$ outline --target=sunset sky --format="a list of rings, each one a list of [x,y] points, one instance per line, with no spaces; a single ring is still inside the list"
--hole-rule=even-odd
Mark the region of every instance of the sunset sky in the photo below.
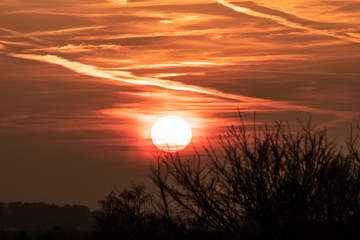
[[[327,125],[332,136],[342,139],[348,134],[349,124],[360,117],[360,1],[306,0],[264,0],[242,1],[206,0],[1,0],[0,7],[0,202],[17,201],[82,204],[95,208],[100,200],[115,186],[119,188],[135,183],[148,182],[149,168],[155,149],[150,137],[151,126],[159,118],[168,115],[177,115],[189,122],[193,132],[192,146],[199,147],[202,143],[213,140],[231,124],[237,124],[239,110],[248,122],[252,122],[252,114],[256,110],[258,122],[288,121],[290,125],[296,124],[298,119],[305,121],[311,116],[314,122]]]

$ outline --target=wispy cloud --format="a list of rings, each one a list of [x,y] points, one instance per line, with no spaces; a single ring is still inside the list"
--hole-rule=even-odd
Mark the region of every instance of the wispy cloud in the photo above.
[[[279,10],[300,18],[309,20],[314,21],[326,23],[343,23],[352,25],[359,21],[360,17],[358,13],[359,8],[359,4],[352,1],[333,1],[311,0],[299,0],[287,1],[285,2],[281,0],[253,0],[257,5],[272,9]]]
[[[14,35],[18,37],[30,39],[31,40],[45,45],[49,45],[53,44],[52,42],[45,40],[41,39],[30,34],[22,33],[17,31],[2,27],[0,27],[0,31],[3,31]]]
[[[37,52],[42,51],[40,52],[59,53],[77,53],[94,51],[99,50],[106,50],[110,49],[115,51],[120,49],[124,47],[117,45],[111,44],[91,45],[82,44],[78,45],[72,44],[67,44],[69,45],[61,46],[47,47],[39,48],[35,48],[27,50],[27,52]]]
[[[158,64],[138,65],[133,65],[133,66],[118,68],[121,70],[140,69],[159,69],[177,67],[196,67],[213,66],[217,66],[228,65],[228,63],[224,62],[220,62],[200,61],[193,61],[189,62],[185,61],[186,62],[178,62],[166,63]]]
[[[198,72],[189,72],[187,73],[171,73],[155,74],[150,74],[150,77],[155,78],[167,78],[171,77],[188,76],[204,76],[205,74],[206,73]]]
[[[119,39],[138,38],[146,38],[165,37],[169,37],[190,36],[194,36],[210,34],[212,33],[215,34],[233,33],[235,31],[231,29],[215,28],[208,28],[206,29],[193,30],[173,31],[162,31],[146,33],[130,34],[113,34],[109,35],[93,36],[76,36],[70,39],[75,40],[100,40],[98,39],[105,40]]]
[[[112,4],[116,4],[125,5],[127,2],[127,0],[108,0],[106,1]]]
[[[317,113],[338,114],[335,111],[323,110],[306,106],[296,105],[287,102],[275,101],[265,99],[250,97],[223,92],[218,90],[191,85],[173,81],[155,78],[139,77],[125,71],[112,71],[104,70],[98,67],[68,60],[54,55],[45,55],[23,54],[10,53],[9,56],[54,64],[59,65],[72,70],[78,73],[94,77],[118,81],[129,84],[148,86],[153,86],[176,91],[184,91],[205,94],[221,98],[229,99],[251,104],[254,106],[264,106],[276,109],[280,109],[297,111],[301,111]]]
[[[65,67],[79,73],[90,76],[102,78],[109,79],[126,83],[130,84],[143,85],[154,86],[174,90],[188,91],[202,93],[207,94],[211,94],[211,93],[201,88],[194,86],[188,86],[184,84],[179,83],[165,80],[155,79],[149,78],[137,77],[133,75],[129,72],[123,71],[107,71],[100,68],[94,66],[71,61],[65,59],[54,55],[45,55],[23,54],[19,54],[11,53],[8,55],[15,57],[26,59],[33,60],[55,64]]]
[[[41,36],[52,35],[50,36],[57,35],[72,33],[73,34],[78,32],[92,30],[102,29],[108,26],[88,26],[86,27],[82,27],[68,28],[57,30],[43,31],[39,31],[31,33],[32,36]]]
[[[33,46],[35,45],[27,42],[16,42],[12,41],[0,40],[0,43],[11,45],[24,46]]]
[[[279,23],[280,24],[293,28],[300,29],[312,32],[318,34],[329,36],[341,39],[347,40],[353,42],[360,43],[360,39],[355,36],[351,36],[347,33],[345,31],[345,33],[329,30],[318,29],[303,25],[299,23],[291,21],[283,17],[257,11],[251,9],[246,7],[241,7],[223,0],[218,0],[216,1],[224,6],[225,6],[234,10],[234,11],[256,17],[265,18],[273,20]]]

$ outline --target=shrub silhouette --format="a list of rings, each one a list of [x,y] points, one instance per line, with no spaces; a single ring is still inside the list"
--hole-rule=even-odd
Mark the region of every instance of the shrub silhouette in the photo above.
[[[360,234],[357,229],[360,225],[360,164],[356,138],[351,135],[347,141],[348,150],[336,146],[333,141],[328,139],[326,129],[319,129],[309,123],[301,126],[301,130],[294,133],[288,125],[278,123],[273,126],[264,125],[262,129],[254,125],[252,132],[247,129],[242,120],[239,127],[232,126],[220,138],[221,151],[216,151],[212,146],[204,147],[206,154],[197,153],[192,158],[182,159],[178,153],[158,153],[155,164],[151,165],[151,178],[159,191],[159,195],[152,198],[143,192],[137,196],[135,191],[132,196],[135,202],[142,203],[147,199],[152,203],[147,218],[151,215],[159,223],[163,223],[172,238],[182,238],[181,232],[187,232],[187,238],[218,239],[359,239]],[[126,225],[111,225],[109,221],[105,225],[124,230],[128,228],[131,221],[131,231],[142,229],[145,234],[148,222],[142,221],[145,214],[128,214],[129,208],[138,212],[139,204],[123,204],[127,191],[124,191],[113,205],[113,192],[102,202],[103,214],[117,212],[117,216],[121,216],[126,219]],[[112,210],[108,210],[109,203]]]

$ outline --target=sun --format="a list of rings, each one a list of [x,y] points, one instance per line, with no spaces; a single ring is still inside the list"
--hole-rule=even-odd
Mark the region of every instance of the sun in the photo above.
[[[182,150],[190,143],[192,136],[192,131],[190,125],[183,119],[177,116],[173,115],[168,115],[157,120],[152,127],[151,132],[151,137],[153,142],[156,147],[163,151],[170,152],[176,152]]]

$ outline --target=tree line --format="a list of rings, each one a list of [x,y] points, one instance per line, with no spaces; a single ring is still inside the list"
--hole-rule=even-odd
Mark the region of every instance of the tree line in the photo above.
[[[91,232],[94,224],[94,220],[91,212],[89,208],[85,206],[75,205],[66,205],[62,207],[53,204],[39,203],[32,203],[16,202],[6,203],[0,202],[0,240],[11,240],[15,239],[19,240],[32,239],[50,239],[54,240],[61,239],[81,239],[88,236]]]

